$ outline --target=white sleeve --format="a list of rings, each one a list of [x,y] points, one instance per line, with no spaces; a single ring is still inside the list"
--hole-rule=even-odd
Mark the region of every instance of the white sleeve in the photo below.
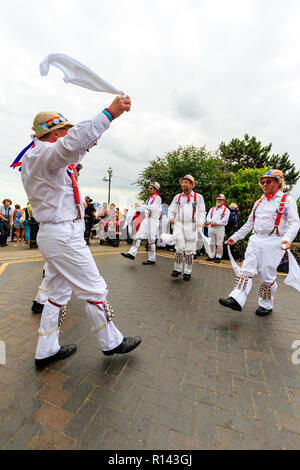
[[[175,196],[171,204],[168,209],[168,220],[170,221],[171,219],[176,217],[177,213],[177,206],[176,201],[177,203],[178,196]]]
[[[206,215],[206,211],[204,199],[202,195],[200,194],[198,199],[199,204],[197,204],[196,218],[196,222],[200,222],[203,224],[205,223]]]
[[[283,237],[282,236],[282,240],[286,240],[290,242],[291,243],[295,238],[296,237],[299,230],[300,225],[299,220],[298,210],[296,202],[292,197],[288,197],[287,216],[287,229]]]
[[[45,156],[47,160],[46,165],[50,172],[51,171],[68,166],[67,165],[81,161],[83,155],[87,149],[93,145],[101,136],[106,129],[108,129],[110,122],[104,113],[101,112],[92,119],[80,122],[69,130],[66,136],[58,139],[52,146]]]
[[[255,204],[249,216],[247,221],[235,234],[230,237],[234,242],[236,242],[245,238],[245,237],[249,232],[253,231],[254,226],[253,215],[253,210],[255,206]]]

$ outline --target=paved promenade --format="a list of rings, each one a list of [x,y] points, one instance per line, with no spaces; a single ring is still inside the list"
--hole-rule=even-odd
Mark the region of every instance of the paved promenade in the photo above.
[[[6,343],[6,365],[0,365],[0,449],[256,449],[296,449],[300,447],[300,365],[292,365],[292,342],[300,339],[299,293],[283,284],[284,276],[279,274],[276,303],[272,316],[263,319],[256,316],[258,284],[256,280],[243,312],[235,312],[219,306],[218,297],[227,295],[232,288],[234,274],[227,261],[219,265],[206,263],[201,259],[195,263],[191,282],[171,278],[172,255],[160,250],[156,266],[141,266],[146,253],[139,254],[135,262],[122,258],[118,252],[128,249],[123,244],[120,248],[101,247],[95,243],[91,248],[99,269],[109,286],[109,299],[114,309],[116,324],[125,335],[141,335],[142,345],[129,355],[106,357],[100,351],[86,315],[84,303],[73,296],[68,306],[68,314],[61,330],[61,344],[74,343],[78,345],[78,353],[65,360],[52,364],[44,371],[36,371],[33,364],[40,316],[31,313],[31,306],[42,277],[43,260],[38,250],[11,246],[0,251],[0,340]]]

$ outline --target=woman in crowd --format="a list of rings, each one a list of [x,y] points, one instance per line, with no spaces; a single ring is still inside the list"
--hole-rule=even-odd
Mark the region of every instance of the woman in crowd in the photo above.
[[[7,199],[4,199],[1,206],[0,207],[0,243],[1,247],[9,246],[7,244],[7,240],[9,233],[9,231],[12,220],[11,206],[12,202],[10,199],[6,198]]]
[[[22,221],[21,223],[21,219],[22,217],[24,212],[21,208],[19,204],[15,204],[15,209],[12,216],[13,220],[13,225],[15,229],[16,239],[17,237],[17,242],[21,242],[20,241],[24,242],[24,227]],[[21,236],[21,241],[20,239]]]

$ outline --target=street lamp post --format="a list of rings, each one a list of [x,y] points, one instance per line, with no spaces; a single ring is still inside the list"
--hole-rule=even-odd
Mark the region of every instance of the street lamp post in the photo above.
[[[111,167],[109,167],[108,172],[109,178],[105,177],[104,176],[103,181],[108,181],[109,185],[108,194],[108,207],[110,204],[110,199],[111,185],[112,171]]]

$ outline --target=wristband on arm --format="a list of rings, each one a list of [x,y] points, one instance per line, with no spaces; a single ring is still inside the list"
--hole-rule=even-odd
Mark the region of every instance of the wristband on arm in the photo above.
[[[116,117],[111,111],[106,108],[102,111],[105,114],[110,121],[111,123],[113,119],[114,120]]]

